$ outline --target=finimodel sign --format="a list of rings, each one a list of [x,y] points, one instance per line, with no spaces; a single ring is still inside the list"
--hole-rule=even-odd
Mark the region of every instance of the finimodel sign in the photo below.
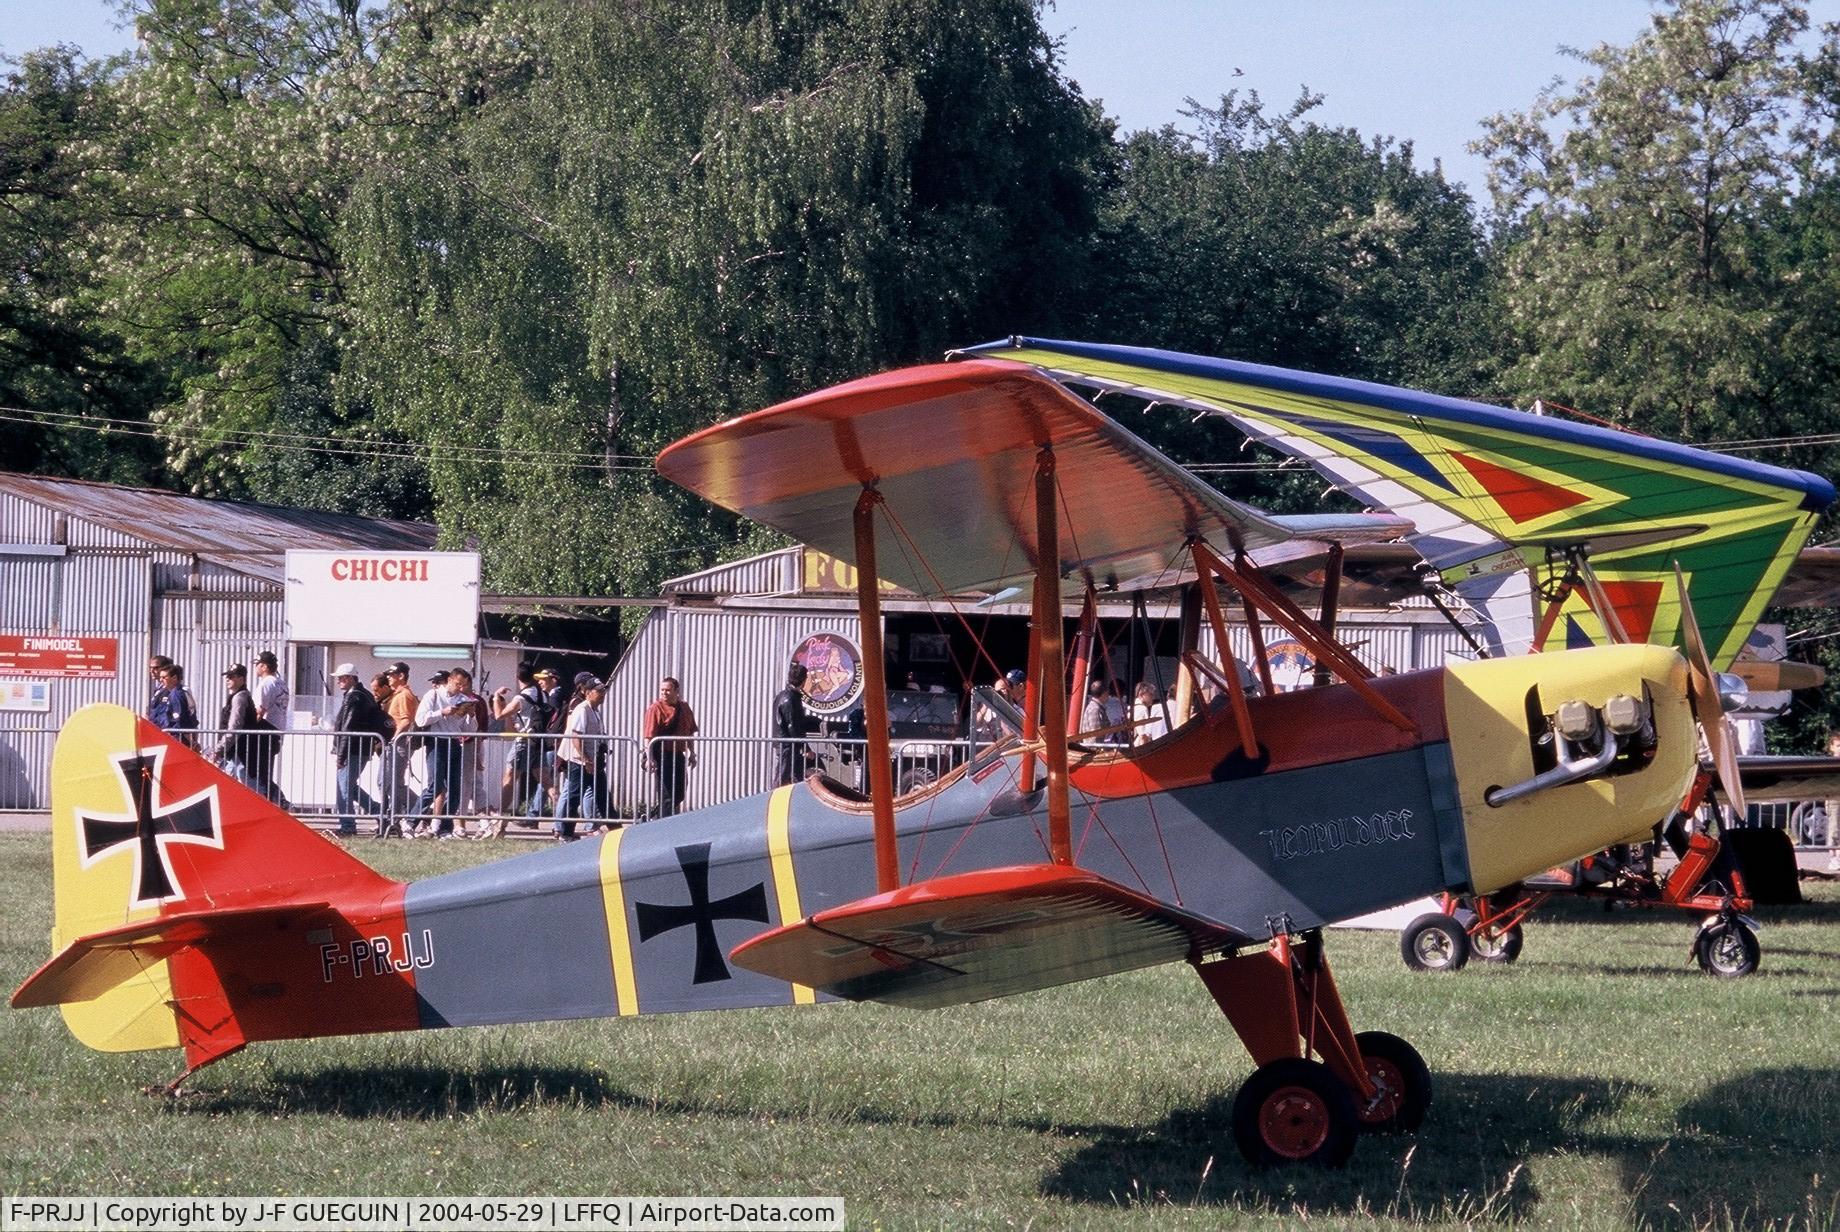
[[[471,645],[476,638],[480,585],[480,556],[471,552],[440,553],[295,550],[286,553],[285,640],[292,642],[398,643],[428,645]]]
[[[93,637],[50,634],[0,635],[0,675],[27,677],[110,678],[116,676],[118,664],[118,639],[114,637]]]

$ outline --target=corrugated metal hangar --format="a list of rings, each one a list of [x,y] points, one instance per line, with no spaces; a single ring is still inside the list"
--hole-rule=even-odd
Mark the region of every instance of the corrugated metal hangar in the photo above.
[[[438,531],[433,524],[366,518],[67,479],[0,473],[0,731],[15,737],[0,740],[0,808],[43,807],[48,738],[78,707],[106,701],[144,712],[150,693],[147,659],[158,653],[182,665],[206,725],[213,724],[221,698],[223,669],[266,650],[279,653],[299,711],[325,711],[332,698],[326,670],[344,657],[371,673],[405,648],[331,644],[283,647],[284,554],[290,549],[427,552],[435,549]],[[618,648],[617,627],[608,621],[556,620],[553,615],[530,620],[549,662],[605,670]],[[476,660],[481,683],[511,683],[515,661],[527,648],[506,637],[499,609],[542,612],[517,602],[485,601],[476,645],[431,667]],[[25,679],[7,676],[7,651],[26,651],[26,640],[60,658],[64,671]]]

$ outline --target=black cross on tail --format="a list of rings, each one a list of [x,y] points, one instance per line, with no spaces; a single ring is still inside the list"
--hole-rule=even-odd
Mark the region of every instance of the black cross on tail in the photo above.
[[[732,978],[715,935],[714,922],[721,918],[767,923],[769,918],[763,881],[712,903],[709,898],[709,843],[700,843],[674,848],[692,900],[686,905],[664,905],[638,901],[635,906],[640,942],[688,924],[695,926],[696,956],[693,983],[698,985]]]
[[[77,812],[85,866],[121,847],[133,844],[136,888],[130,903],[131,908],[151,905],[183,894],[170,875],[163,847],[173,841],[187,841],[222,847],[214,788],[181,802],[161,807],[156,798],[162,752],[151,754],[137,753],[114,759],[132,804],[133,815],[93,815]]]

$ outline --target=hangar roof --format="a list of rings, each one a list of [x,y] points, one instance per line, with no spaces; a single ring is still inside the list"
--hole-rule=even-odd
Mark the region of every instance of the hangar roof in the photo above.
[[[283,552],[289,549],[433,550],[439,532],[433,524],[362,517],[250,502],[201,498],[166,491],[55,477],[0,473],[0,493],[18,497],[168,550],[183,552],[280,583]]]

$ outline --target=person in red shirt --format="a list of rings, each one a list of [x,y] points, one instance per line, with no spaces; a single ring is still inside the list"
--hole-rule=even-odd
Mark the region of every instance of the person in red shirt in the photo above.
[[[666,677],[661,681],[658,699],[649,705],[644,714],[641,731],[642,766],[653,773],[655,782],[656,816],[672,816],[680,809],[685,793],[687,770],[696,766],[696,757],[691,739],[698,733],[698,725],[690,705],[681,699],[681,684],[675,677]]]

